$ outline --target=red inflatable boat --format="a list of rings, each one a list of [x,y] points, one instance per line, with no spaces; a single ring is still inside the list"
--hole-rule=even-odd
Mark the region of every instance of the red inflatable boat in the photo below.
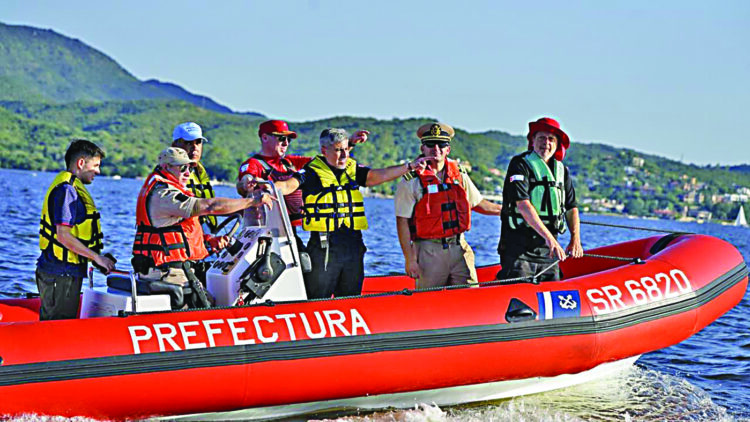
[[[683,341],[735,306],[745,296],[749,270],[737,249],[722,240],[702,235],[665,235],[588,250],[589,254],[627,258],[631,261],[592,256],[562,262],[563,282],[503,284],[484,281],[478,286],[414,292],[412,279],[401,276],[367,278],[364,296],[329,300],[259,301],[252,304],[199,310],[142,312],[64,321],[38,322],[38,299],[0,300],[0,415],[15,417],[24,414],[79,416],[106,419],[127,419],[159,416],[207,419],[266,417],[345,407],[412,406],[420,402],[444,404],[500,398],[566,386],[632,363],[639,355]],[[493,280],[497,267],[479,268],[480,280]]]

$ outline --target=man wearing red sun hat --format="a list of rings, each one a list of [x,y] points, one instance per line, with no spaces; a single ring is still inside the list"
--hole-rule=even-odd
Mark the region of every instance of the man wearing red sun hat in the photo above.
[[[503,210],[501,216],[501,234],[498,249],[502,269],[497,275],[498,279],[537,276],[538,281],[560,280],[559,266],[555,263],[570,257],[577,258],[583,255],[580,236],[580,224],[574,188],[568,169],[562,162],[571,141],[556,120],[545,117],[529,123],[528,151],[511,158],[503,188]],[[565,250],[557,240],[557,236],[565,231],[566,224],[570,231],[570,243]]]

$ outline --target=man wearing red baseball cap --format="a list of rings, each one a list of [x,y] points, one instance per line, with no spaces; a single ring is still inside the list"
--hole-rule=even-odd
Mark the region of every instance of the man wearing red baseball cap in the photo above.
[[[249,174],[266,180],[270,179],[274,181],[289,179],[293,173],[300,169],[309,162],[311,158],[294,155],[286,155],[287,151],[292,141],[297,138],[297,133],[289,129],[287,122],[280,120],[269,120],[260,125],[258,132],[261,144],[261,152],[253,155],[240,165],[238,177],[237,192],[244,197],[248,193],[246,185],[242,181],[244,176]],[[301,217],[303,201],[301,192],[296,191],[284,197],[293,225],[298,225]]]
[[[501,216],[501,234],[498,249],[502,269],[497,275],[498,279],[536,276],[538,281],[560,280],[558,262],[570,257],[578,258],[583,255],[580,236],[580,225],[574,189],[568,168],[562,163],[566,152],[570,145],[570,139],[553,118],[544,117],[529,123],[528,150],[512,158],[507,171],[503,189],[503,208]],[[571,240],[567,248],[563,249],[556,237],[565,231],[566,224],[570,231]]]

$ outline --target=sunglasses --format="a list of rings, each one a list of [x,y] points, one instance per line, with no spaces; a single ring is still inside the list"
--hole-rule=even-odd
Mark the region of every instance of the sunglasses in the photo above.
[[[196,145],[202,145],[202,144],[204,140],[200,138],[198,138],[194,140],[189,140],[179,139],[178,142],[184,144],[193,143]]]
[[[179,172],[181,173],[185,173],[189,171],[190,167],[190,165],[189,164],[179,165]],[[176,165],[172,165],[172,167],[177,167]]]
[[[429,148],[433,148],[433,147],[437,146],[442,149],[447,147],[451,144],[450,143],[445,141],[425,141],[427,142],[423,142],[423,145]]]
[[[273,135],[278,141],[280,143],[284,142],[291,143],[292,139],[291,137],[283,135]]]

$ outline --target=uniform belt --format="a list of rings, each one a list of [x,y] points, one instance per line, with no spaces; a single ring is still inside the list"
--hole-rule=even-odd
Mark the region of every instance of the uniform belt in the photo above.
[[[446,244],[460,244],[460,242],[462,235],[460,234],[443,238],[427,239],[417,239],[417,241],[423,241],[445,245]]]
[[[184,265],[183,261],[173,261],[171,262],[165,263],[158,266],[156,266],[156,268],[163,271],[167,271],[170,269],[175,268],[179,268],[184,269]],[[188,263],[188,265],[192,265],[192,261],[184,261]]]

